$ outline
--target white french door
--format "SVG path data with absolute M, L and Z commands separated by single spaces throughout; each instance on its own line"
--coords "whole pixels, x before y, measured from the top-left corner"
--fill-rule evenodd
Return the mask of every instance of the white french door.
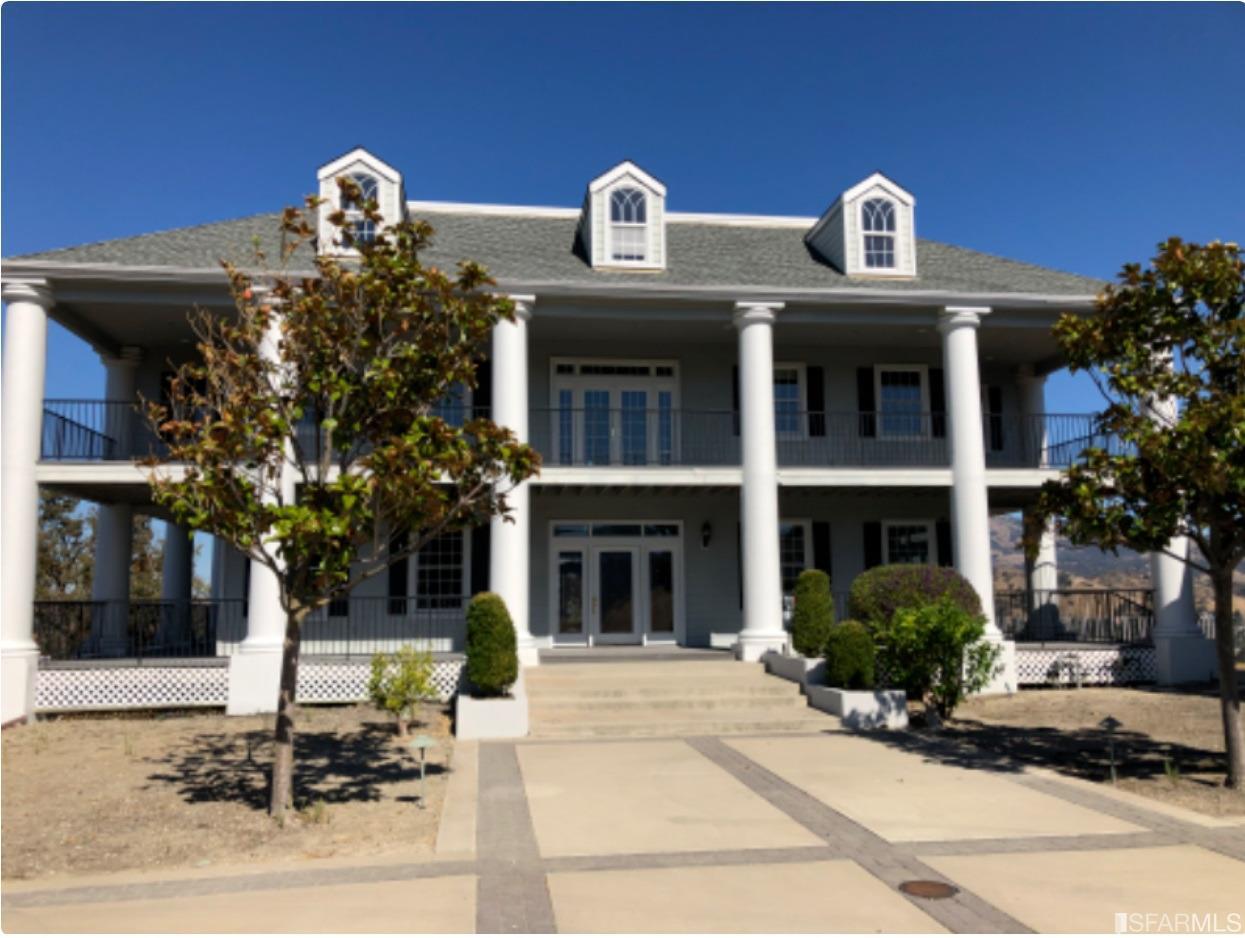
M 638 626 L 638 547 L 594 547 L 591 551 L 590 604 L 589 617 L 595 642 L 602 644 L 632 644 L 641 641 Z
M 572 361 L 557 359 L 553 360 L 551 428 L 552 452 L 558 465 L 672 465 L 676 460 L 677 372 L 674 363 L 597 360 Z

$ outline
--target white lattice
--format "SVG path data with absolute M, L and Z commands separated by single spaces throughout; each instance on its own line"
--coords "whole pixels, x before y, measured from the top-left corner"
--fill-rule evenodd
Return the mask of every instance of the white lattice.
M 212 706 L 223 706 L 227 700 L 228 678 L 227 660 L 218 665 L 193 667 L 152 665 L 113 667 L 51 668 L 38 671 L 35 709 L 46 712 L 80 710 Z
M 1154 649 L 1146 646 L 1123 646 L 1115 648 L 1082 649 L 1078 648 L 1028 648 L 1018 644 L 1016 651 L 1018 683 L 1022 685 L 1115 685 L 1153 682 L 1156 678 L 1156 663 Z
M 360 701 L 366 698 L 368 681 L 370 674 L 370 661 L 317 662 L 313 660 L 304 660 L 299 667 L 297 698 L 300 702 L 319 703 Z M 441 701 L 449 700 L 457 692 L 463 667 L 463 659 L 441 659 L 434 662 L 432 681 Z

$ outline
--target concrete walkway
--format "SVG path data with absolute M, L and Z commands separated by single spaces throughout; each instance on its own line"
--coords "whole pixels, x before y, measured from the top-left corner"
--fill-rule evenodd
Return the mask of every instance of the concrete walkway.
M 1222 930 L 1245 930 L 1245 819 L 1217 820 L 1042 772 L 982 768 L 913 736 L 879 737 L 819 733 L 779 736 L 464 744 L 456 763 L 435 860 L 397 864 L 316 865 L 231 876 L 142 876 L 76 885 L 5 884 L 3 910 L 4 931 L 753 932 L 1113 932 L 1118 912 L 1136 915 L 1130 922 L 1159 930 L 1162 916 L 1194 915 Z M 917 879 L 949 884 L 956 894 L 939 900 L 908 895 L 900 887 Z

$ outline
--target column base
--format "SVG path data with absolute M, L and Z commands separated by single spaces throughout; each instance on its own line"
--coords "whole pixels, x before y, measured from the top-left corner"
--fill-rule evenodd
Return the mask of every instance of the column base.
M 282 658 L 282 646 L 261 646 L 248 649 L 245 644 L 229 659 L 229 676 L 226 715 L 245 715 L 275 713 L 277 708 Z
M 25 647 L 7 648 L 0 650 L 0 724 L 4 725 L 34 719 L 39 653 L 36 646 Z
M 788 637 L 784 631 L 779 633 L 750 635 L 742 632 L 733 646 L 734 655 L 737 660 L 747 662 L 759 662 L 764 655 L 771 651 L 782 653 L 787 643 Z
M 998 646 L 1000 650 L 995 676 L 978 695 L 996 695 L 1005 694 L 1010 695 L 1018 690 L 1018 681 L 1015 642 L 987 636 L 987 640 Z
M 526 642 L 520 641 L 517 646 L 517 657 L 520 666 L 525 668 L 530 667 L 535 667 L 540 664 L 539 655 L 539 648 L 534 642 L 530 641 Z
M 1155 636 L 1154 641 L 1156 660 L 1156 680 L 1161 685 L 1172 685 L 1213 681 L 1217 678 L 1218 666 L 1214 641 L 1198 635 Z

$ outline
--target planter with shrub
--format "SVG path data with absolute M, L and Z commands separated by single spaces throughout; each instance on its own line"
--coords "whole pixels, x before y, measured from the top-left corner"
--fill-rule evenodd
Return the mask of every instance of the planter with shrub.
M 504 601 L 493 593 L 479 593 L 468 604 L 466 619 L 466 689 L 457 696 L 455 730 L 459 738 L 468 739 L 524 737 L 528 732 L 528 703 L 518 660 L 516 634 Z
M 796 583 L 791 623 L 790 646 L 794 654 L 767 653 L 762 659 L 770 673 L 804 686 L 823 682 L 825 666 L 822 658 L 826 640 L 835 618 L 829 576 L 821 570 L 808 569 L 801 572 Z
M 875 651 L 873 634 L 862 623 L 849 620 L 829 629 L 825 646 L 825 686 L 808 685 L 805 689 L 811 706 L 840 717 L 845 725 L 853 729 L 901 729 L 907 726 L 907 704 L 904 690 L 875 689 Z

